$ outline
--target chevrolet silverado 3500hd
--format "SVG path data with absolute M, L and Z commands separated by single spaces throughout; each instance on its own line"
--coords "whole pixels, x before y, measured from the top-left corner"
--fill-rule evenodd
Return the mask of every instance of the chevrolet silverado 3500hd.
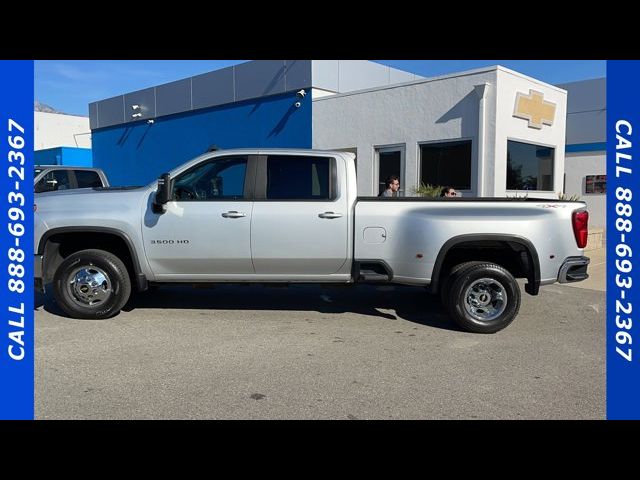
M 52 288 L 55 301 L 70 317 L 100 319 L 115 316 L 129 299 L 132 289 L 143 291 L 151 284 L 178 283 L 254 282 L 259 283 L 387 283 L 424 286 L 433 294 L 439 293 L 448 314 L 464 329 L 480 333 L 494 333 L 512 323 L 520 307 L 520 288 L 515 278 L 526 278 L 525 292 L 536 296 L 541 285 L 579 281 L 587 278 L 588 258 L 584 256 L 588 215 L 583 202 L 527 198 L 450 198 L 442 199 L 357 197 L 355 155 L 345 152 L 281 149 L 240 149 L 208 152 L 161 176 L 158 181 L 146 186 L 45 193 L 38 196 L 35 208 L 35 278 L 38 289 Z

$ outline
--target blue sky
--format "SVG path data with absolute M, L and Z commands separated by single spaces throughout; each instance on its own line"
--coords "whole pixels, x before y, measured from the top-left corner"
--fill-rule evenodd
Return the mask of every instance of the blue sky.
M 110 97 L 222 68 L 244 62 L 247 60 L 103 60 L 96 61 L 82 60 L 48 60 L 35 62 L 35 99 L 63 112 L 80 115 L 88 115 L 88 103 Z M 576 60 L 395 60 L 374 60 L 380 63 L 428 77 L 499 64 L 553 84 L 602 77 L 606 76 L 606 62 L 595 60 L 582 61 Z

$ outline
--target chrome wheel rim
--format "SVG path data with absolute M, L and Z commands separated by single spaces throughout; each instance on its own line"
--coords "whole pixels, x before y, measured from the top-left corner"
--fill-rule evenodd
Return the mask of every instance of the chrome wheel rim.
M 67 287 L 72 299 L 81 306 L 90 307 L 102 304 L 112 295 L 112 285 L 107 274 L 101 268 L 91 265 L 75 268 L 68 277 Z
M 505 288 L 500 282 L 490 278 L 481 278 L 471 283 L 465 292 L 464 297 L 465 298 L 464 305 L 466 312 L 475 319 L 481 321 L 492 321 L 499 317 L 506 309 L 508 298 Z

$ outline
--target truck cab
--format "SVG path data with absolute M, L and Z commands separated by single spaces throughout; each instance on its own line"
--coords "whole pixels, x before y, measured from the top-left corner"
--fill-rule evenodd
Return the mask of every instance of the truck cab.
M 53 191 L 83 188 L 104 187 L 108 187 L 109 183 L 105 174 L 100 168 L 63 166 L 57 165 L 38 165 L 34 167 L 34 192 L 39 193 Z

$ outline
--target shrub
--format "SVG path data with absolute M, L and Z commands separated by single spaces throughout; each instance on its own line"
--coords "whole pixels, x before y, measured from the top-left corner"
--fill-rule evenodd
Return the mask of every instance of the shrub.
M 570 196 L 563 192 L 558 192 L 558 199 L 561 200 L 577 201 L 580 200 L 581 196 L 577 194 L 574 194 Z
M 414 189 L 414 193 L 419 196 L 424 197 L 435 198 L 440 197 L 441 191 L 445 187 L 441 186 L 421 183 L 420 186 Z
M 506 198 L 521 199 L 527 199 L 528 197 L 528 192 L 523 194 L 520 194 L 516 191 L 514 195 L 506 195 Z

